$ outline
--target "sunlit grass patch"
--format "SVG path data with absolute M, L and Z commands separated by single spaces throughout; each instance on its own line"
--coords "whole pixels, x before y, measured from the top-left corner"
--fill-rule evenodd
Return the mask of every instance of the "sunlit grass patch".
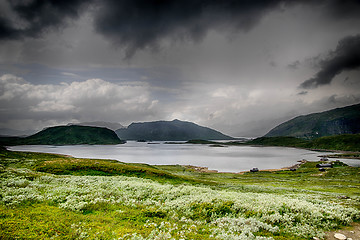
M 152 230 L 144 226 L 147 220 L 138 214 L 138 210 L 123 208 L 125 210 L 100 211 L 96 211 L 91 214 L 86 214 L 65 210 L 54 206 L 50 206 L 46 204 L 35 204 L 30 206 L 19 206 L 16 208 L 9 208 L 0 205 L 0 224 L 1 228 L 0 235 L 0 239 L 115 239 L 125 235 L 137 232 L 144 235 L 149 235 Z
M 172 174 L 167 171 L 162 170 L 146 164 L 128 164 L 113 160 L 103 160 L 67 158 L 57 159 L 50 161 L 43 161 L 37 164 L 34 170 L 41 172 L 45 172 L 60 175 L 94 176 L 131 176 L 152 179 L 161 182 L 169 182 L 176 184 L 187 182 L 194 182 L 194 179 L 188 179 L 184 177 L 178 176 Z
M 26 206 L 19 206 L 16 208 L 8 208 L 0 204 L 0 224 L 1 228 L 0 235 L 0 239 L 48 239 L 52 237 L 68 239 L 75 239 L 81 235 L 78 228 L 77 230 L 71 226 L 79 223 L 84 220 L 83 216 L 73 212 L 68 211 L 64 211 L 56 207 L 49 206 L 45 204 L 37 204 L 30 207 Z

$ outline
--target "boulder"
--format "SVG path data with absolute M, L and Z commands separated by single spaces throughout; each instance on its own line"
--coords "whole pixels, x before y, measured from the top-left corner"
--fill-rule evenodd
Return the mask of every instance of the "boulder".
M 324 163 L 322 164 L 317 164 L 316 167 L 319 168 L 332 168 L 333 167 L 331 163 Z
M 337 239 L 341 240 L 345 240 L 348 238 L 343 234 L 339 233 L 335 233 L 337 234 L 334 234 L 334 237 Z

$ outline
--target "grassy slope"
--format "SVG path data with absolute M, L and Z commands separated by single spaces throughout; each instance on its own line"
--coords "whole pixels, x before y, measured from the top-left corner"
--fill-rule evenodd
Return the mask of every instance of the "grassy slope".
M 76 239 L 85 238 L 112 239 L 136 232 L 146 237 L 154 231 L 158 234 L 169 232 L 177 239 L 184 235 L 187 239 L 213 239 L 210 225 L 206 223 L 211 220 L 212 213 L 223 217 L 227 214 L 235 214 L 232 201 L 202 203 L 192 202 L 189 209 L 191 213 L 190 218 L 198 222 L 205 221 L 205 224 L 191 222 L 183 222 L 162 209 L 160 205 L 153 204 L 147 205 L 136 203 L 131 204 L 98 202 L 87 206 L 80 211 L 76 211 L 60 208 L 61 202 L 46 200 L 28 200 L 16 205 L 5 205 L 5 192 L 11 188 L 18 187 L 16 198 L 30 187 L 36 188 L 41 192 L 51 190 L 44 189 L 35 182 L 43 178 L 47 181 L 71 181 L 71 176 L 58 176 L 66 174 L 81 176 L 75 182 L 84 188 L 89 176 L 104 176 L 109 179 L 113 176 L 127 176 L 151 179 L 156 182 L 170 184 L 176 186 L 183 184 L 195 186 L 208 186 L 215 191 L 232 191 L 244 194 L 273 194 L 278 197 L 286 199 L 295 194 L 305 194 L 310 197 L 318 198 L 338 204 L 359 208 L 360 187 L 359 168 L 348 167 L 340 164 L 324 173 L 320 173 L 312 162 L 303 165 L 295 172 L 286 171 L 237 174 L 223 173 L 201 173 L 182 166 L 152 166 L 141 164 L 125 164 L 114 161 L 102 160 L 78 159 L 59 155 L 36 153 L 12 152 L 1 149 L 0 154 L 0 180 L 9 182 L 2 189 L 0 205 L 0 239 L 9 239 L 9 235 L 15 238 L 60 239 Z M 254 234 L 263 236 L 271 236 L 275 239 L 307 239 L 282 230 L 284 226 L 279 225 L 281 230 L 276 234 L 263 229 Z M 250 211 L 245 211 L 241 214 L 246 217 L 253 217 L 258 216 L 256 212 Z M 181 232 L 180 229 L 188 229 L 195 226 L 194 231 Z M 351 200 L 342 201 L 339 196 L 348 196 Z M 176 225 L 179 229 L 170 230 Z M 172 198 L 177 196 L 167 196 Z
M 145 164 L 130 164 L 124 163 L 114 160 L 90 159 L 81 159 L 55 154 L 24 152 L 13 152 L 2 149 L 1 151 L 1 167 L 21 168 L 25 167 L 38 172 L 43 172 L 58 175 L 94 176 L 125 176 L 146 178 L 161 182 L 168 182 L 173 184 L 187 182 L 193 182 L 195 180 L 184 177 L 180 177 L 172 174 L 169 172 L 161 170 L 153 166 Z M 199 183 L 202 181 L 197 181 L 195 182 Z
M 247 172 L 243 174 L 225 173 L 208 173 L 198 172 L 190 168 L 179 166 L 158 166 L 158 168 L 169 171 L 180 176 L 193 178 L 214 184 L 217 188 L 234 189 L 243 189 L 256 192 L 280 192 L 285 193 L 289 191 L 294 192 L 313 191 L 325 193 L 334 193 L 351 196 L 359 196 L 360 181 L 357 177 L 360 172 L 359 168 L 348 167 L 340 164 L 333 168 L 322 174 L 316 167 L 317 162 L 307 162 L 301 166 L 296 172 L 286 171 L 262 171 L 255 173 Z
M 270 137 L 279 136 L 289 136 L 305 138 L 311 139 L 326 136 L 344 134 L 352 134 L 360 132 L 359 124 L 360 118 L 360 103 L 355 105 L 349 106 L 341 108 L 338 108 L 323 112 L 306 115 L 297 117 L 293 119 L 283 123 L 274 128 L 268 133 L 264 136 Z
M 341 135 L 324 137 L 312 140 L 310 144 L 309 145 L 310 148 L 317 149 L 328 149 L 332 150 L 351 151 L 355 151 L 360 152 L 360 134 L 344 134 L 346 135 Z

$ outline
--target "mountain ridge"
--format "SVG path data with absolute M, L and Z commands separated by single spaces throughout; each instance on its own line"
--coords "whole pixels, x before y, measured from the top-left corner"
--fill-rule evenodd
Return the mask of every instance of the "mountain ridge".
M 143 122 L 131 123 L 128 127 L 123 129 L 119 129 L 115 131 L 120 138 L 126 140 L 139 140 L 162 141 L 187 141 L 192 139 L 215 140 L 230 140 L 235 138 L 233 138 L 213 129 L 206 127 L 201 126 L 191 122 L 183 121 L 176 119 L 172 121 L 163 121 Z

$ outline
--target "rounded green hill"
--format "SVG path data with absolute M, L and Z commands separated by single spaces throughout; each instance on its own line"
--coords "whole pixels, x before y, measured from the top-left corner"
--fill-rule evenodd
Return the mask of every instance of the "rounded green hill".
M 70 126 L 59 126 L 47 128 L 31 136 L 17 140 L 15 144 L 38 145 L 68 145 L 91 144 L 117 144 L 124 143 L 119 138 L 114 131 L 106 128 L 85 126 L 79 126 L 74 125 Z

